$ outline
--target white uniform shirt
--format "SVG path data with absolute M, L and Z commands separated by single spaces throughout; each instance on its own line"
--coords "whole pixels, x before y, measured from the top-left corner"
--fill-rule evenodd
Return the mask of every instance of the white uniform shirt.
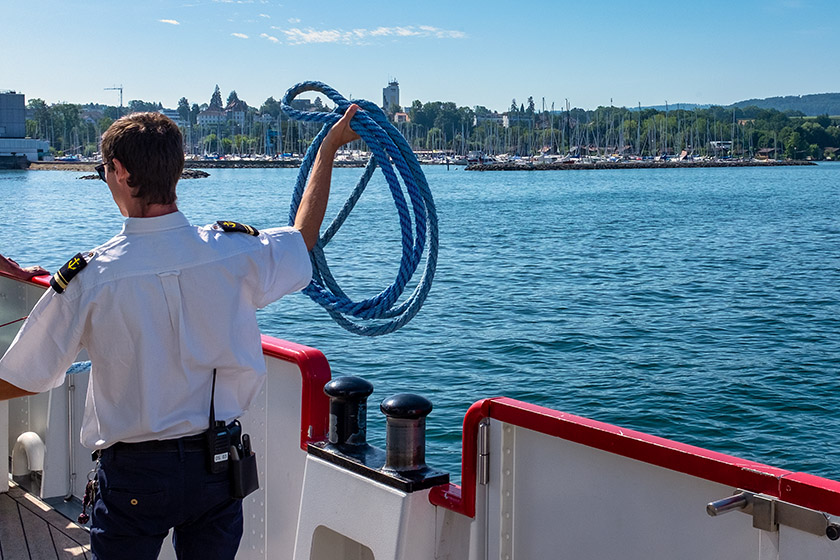
M 261 388 L 266 373 L 255 310 L 307 285 L 311 278 L 311 265 L 302 235 L 292 228 L 263 229 L 258 238 L 244 233 L 226 233 L 214 226 L 193 227 L 180 211 L 155 218 L 127 218 L 119 235 L 94 250 L 92 259 L 60 295 L 48 288 L 0 362 L 0 378 L 27 391 L 42 392 L 62 385 L 66 370 L 83 347 L 93 361 L 80 440 L 88 448 L 105 448 L 115 443 L 177 438 L 207 430 L 213 368 L 217 369 L 215 408 L 217 420 L 229 421 L 243 414 Z

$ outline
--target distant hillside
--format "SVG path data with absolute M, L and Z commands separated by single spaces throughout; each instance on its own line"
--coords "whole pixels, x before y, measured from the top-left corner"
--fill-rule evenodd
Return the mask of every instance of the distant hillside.
M 807 116 L 816 116 L 826 114 L 833 116 L 840 115 L 840 93 L 822 93 L 797 96 L 772 97 L 764 99 L 753 99 L 737 102 L 730 106 L 743 107 L 754 106 L 766 109 L 775 109 L 783 112 L 788 111 L 800 111 Z
M 663 112 L 667 110 L 685 110 L 706 109 L 712 106 L 708 104 L 686 103 L 674 103 L 666 105 L 644 106 L 641 107 L 642 110 L 653 109 L 657 111 Z M 638 107 L 628 107 L 632 111 L 638 111 Z

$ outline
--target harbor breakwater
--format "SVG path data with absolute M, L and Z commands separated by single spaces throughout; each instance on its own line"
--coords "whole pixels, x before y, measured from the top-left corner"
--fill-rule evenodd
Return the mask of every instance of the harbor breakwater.
M 692 161 L 656 161 L 648 160 L 636 161 L 628 161 L 581 163 L 504 163 L 470 164 L 464 170 L 471 171 L 532 171 L 547 170 L 583 170 L 606 169 L 649 169 L 682 168 L 703 168 L 722 167 L 727 168 L 817 165 L 811 161 L 794 160 L 778 161 L 730 161 L 714 160 Z

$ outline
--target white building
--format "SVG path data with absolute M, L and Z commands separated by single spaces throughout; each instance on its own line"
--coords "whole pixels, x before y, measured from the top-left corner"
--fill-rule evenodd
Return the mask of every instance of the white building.
M 214 125 L 223 124 L 225 121 L 225 112 L 222 110 L 208 108 L 197 115 L 197 123 L 202 126 L 207 125 Z
M 183 119 L 177 109 L 169 109 L 165 108 L 158 111 L 162 114 L 169 118 L 178 126 L 184 128 L 187 124 Z
M 383 102 L 382 107 L 386 112 L 392 108 L 395 104 L 398 108 L 400 106 L 399 89 L 399 83 L 395 80 L 390 81 L 387 87 L 383 89 Z

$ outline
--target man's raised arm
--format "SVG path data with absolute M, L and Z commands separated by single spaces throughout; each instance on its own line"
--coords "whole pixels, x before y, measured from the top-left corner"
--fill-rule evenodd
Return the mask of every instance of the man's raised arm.
M 352 104 L 348 108 L 343 116 L 330 130 L 324 139 L 316 156 L 308 183 L 301 200 L 295 219 L 294 227 L 301 232 L 308 250 L 312 249 L 318 241 L 320 228 L 325 215 L 329 196 L 333 163 L 337 151 L 342 146 L 354 140 L 359 139 L 359 135 L 350 128 L 350 121 L 358 109 L 358 105 Z

